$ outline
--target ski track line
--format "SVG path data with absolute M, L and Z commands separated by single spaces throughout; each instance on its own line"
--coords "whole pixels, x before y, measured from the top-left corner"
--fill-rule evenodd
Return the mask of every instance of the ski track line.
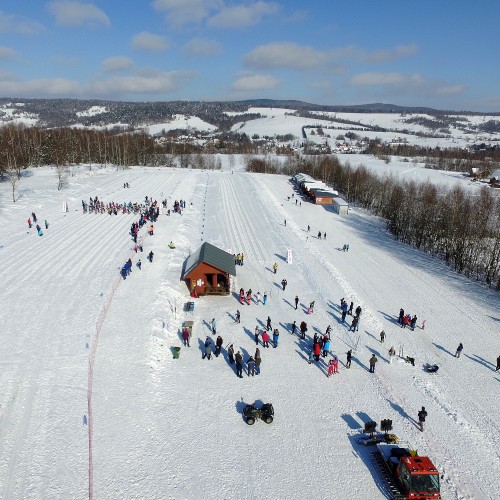
M 102 307 L 96 323 L 94 335 L 92 341 L 92 348 L 89 356 L 88 365 L 88 383 L 87 396 L 88 418 L 88 455 L 89 459 L 88 464 L 88 492 L 89 500 L 93 499 L 94 484 L 93 475 L 93 422 L 92 405 L 94 370 L 95 363 L 99 338 L 104 323 L 116 291 L 122 280 L 118 274 L 113 280 L 110 291 L 108 291 L 105 301 Z M 140 242 L 143 243 L 149 235 L 146 229 L 149 224 L 145 224 L 144 227 L 145 234 L 141 235 Z M 131 259 L 135 254 L 132 248 L 129 254 Z M 174 188 L 178 186 L 180 181 L 178 181 Z
M 459 472 L 459 467 L 452 467 L 452 472 L 447 474 L 447 484 L 454 494 L 457 500 L 467 498 L 471 500 L 480 498 L 484 498 L 484 493 L 479 493 L 476 487 L 468 483 L 467 487 L 463 480 L 463 473 Z M 377 371 L 372 384 L 380 399 L 385 404 L 388 399 L 403 409 L 409 407 L 400 392 L 395 391 L 393 386 L 389 379 L 379 372 Z M 439 456 L 442 457 L 443 469 L 439 471 L 443 474 L 446 466 L 453 463 L 451 459 L 447 458 L 454 455 L 450 450 L 445 450 L 427 426 L 426 430 L 421 437 L 426 443 L 425 450 L 434 450 L 434 455 L 429 458 L 437 460 Z M 409 421 L 402 415 L 404 419 L 403 424 L 406 429 L 405 434 L 410 434 L 414 429 L 414 424 Z M 465 493 L 459 494 L 458 487 Z M 412 444 L 409 445 L 416 447 L 416 443 Z M 473 491 L 471 493 L 471 486 Z

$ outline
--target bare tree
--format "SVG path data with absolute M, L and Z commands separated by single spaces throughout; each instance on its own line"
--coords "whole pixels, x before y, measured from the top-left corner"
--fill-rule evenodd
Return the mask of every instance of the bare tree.
M 9 181 L 12 187 L 12 197 L 14 204 L 16 201 L 16 190 L 20 181 L 21 177 L 19 176 L 18 175 L 17 171 L 13 170 L 9 170 L 8 175 Z

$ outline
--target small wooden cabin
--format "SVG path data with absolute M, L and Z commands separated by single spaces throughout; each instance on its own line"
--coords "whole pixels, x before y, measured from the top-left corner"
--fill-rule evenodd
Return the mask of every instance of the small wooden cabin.
M 226 295 L 230 293 L 230 276 L 236 276 L 236 269 L 233 255 L 225 251 L 220 249 L 205 241 L 197 251 L 189 256 L 186 262 L 183 278 L 186 282 L 191 294 L 202 295 Z

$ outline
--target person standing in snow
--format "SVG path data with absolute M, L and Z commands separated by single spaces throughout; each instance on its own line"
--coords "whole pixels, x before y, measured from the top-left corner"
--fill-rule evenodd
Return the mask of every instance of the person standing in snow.
M 297 325 L 296 326 L 296 322 L 295 319 L 291 325 L 291 334 L 294 335 L 296 331 Z
M 266 326 L 266 331 L 270 331 L 272 328 L 272 324 L 270 316 L 268 316 Z
M 374 373 L 375 371 L 375 365 L 378 360 L 374 353 L 369 361 L 370 370 L 369 368 L 370 373 Z
M 286 218 L 284 221 L 284 225 L 286 228 Z
M 259 290 L 256 295 L 257 302 L 257 306 L 260 303 L 261 299 L 261 294 Z
M 255 374 L 255 366 L 256 364 L 254 358 L 251 356 L 250 356 L 247 361 L 247 375 L 250 376 L 250 375 L 254 376 Z
M 361 306 L 359 304 L 355 310 L 355 315 L 359 318 L 361 314 L 362 310 Z
M 422 406 L 422 409 L 418 412 L 418 416 L 419 424 L 421 432 L 423 433 L 425 420 L 427 416 L 427 413 L 424 406 Z
M 47 220 L 46 219 L 44 222 L 46 230 L 47 228 L 48 230 L 49 224 Z
M 153 251 L 151 251 L 148 256 L 150 262 L 151 262 L 152 264 L 154 255 Z
M 207 337 L 204 346 L 205 350 L 204 351 L 202 358 L 203 359 L 207 358 L 209 361 L 211 358 L 212 350 L 212 346 L 211 341 L 209 337 Z
M 139 259 L 136 265 L 139 269 L 140 271 L 142 268 L 142 264 L 141 259 Z
M 402 309 L 401 307 L 400 310 L 398 319 L 398 323 L 402 325 L 404 316 L 405 316 L 404 311 L 403 307 Z
M 297 310 L 299 301 L 299 299 L 297 295 L 295 298 L 295 310 Z
M 314 351 L 312 348 L 309 352 L 308 359 L 308 364 L 312 364 L 312 363 L 314 360 Z
M 266 305 L 267 299 L 267 291 L 265 291 L 263 297 L 263 305 Z
M 278 266 L 276 262 L 273 264 L 273 268 L 274 274 L 276 274 Z
M 219 335 L 216 340 L 216 344 L 215 355 L 217 357 L 220 355 L 222 346 L 223 344 L 223 340 L 221 336 Z
M 268 331 L 263 331 L 262 335 L 262 339 L 263 347 L 265 348 L 269 348 L 269 334 L 266 332 Z
M 310 225 L 308 225 L 307 228 L 307 232 L 310 232 Z
M 426 322 L 426 320 L 423 320 L 421 325 L 421 329 L 424 330 L 425 330 Z
M 189 342 L 190 335 L 189 332 L 188 328 L 185 327 L 182 331 L 182 335 L 183 341 L 184 346 L 190 347 Z
M 346 368 L 350 368 L 351 366 L 352 354 L 352 350 L 349 350 L 347 353 L 347 355 Z
M 233 344 L 230 344 L 227 351 L 230 364 L 234 364 L 235 360 L 234 359 L 234 349 Z
M 417 317 L 418 316 L 414 315 L 411 320 L 410 323 L 411 330 L 414 331 L 416 326 L 417 321 Z
M 279 336 L 279 331 L 276 327 L 273 332 L 273 340 L 274 348 L 277 348 L 278 344 Z
M 331 341 L 326 337 L 323 342 L 323 351 L 322 356 L 325 357 L 328 355 L 330 349 Z
M 500 370 L 500 356 L 498 356 L 496 362 L 497 362 L 495 371 L 496 371 Z
M 243 359 L 241 354 L 240 351 L 238 351 L 235 356 L 236 368 L 236 373 L 239 378 L 244 378 L 242 377 L 243 363 Z
M 348 311 L 348 315 L 352 316 L 353 306 L 353 301 L 351 301 Z
M 287 285 L 287 280 L 285 279 L 284 278 L 281 282 L 283 291 L 285 291 L 285 289 Z
M 331 359 L 328 365 L 328 370 L 327 377 L 330 377 L 334 372 L 334 367 L 333 365 L 334 361 L 335 360 Z
M 350 327 L 349 330 L 350 331 L 358 331 L 359 329 L 359 318 L 358 316 L 354 316 Z
M 310 306 L 309 307 L 311 311 L 311 313 L 314 312 L 315 301 L 311 301 L 313 302 L 310 302 Z
M 393 357 L 395 356 L 396 352 L 394 347 L 392 346 L 389 351 L 389 363 L 392 364 Z
M 383 343 L 384 343 L 386 335 L 384 330 L 383 329 L 380 333 L 380 342 Z
M 32 228 L 32 223 L 30 218 L 28 218 L 28 222 L 27 220 L 29 227 L 30 228 Z
M 456 358 L 459 358 L 463 349 L 463 345 L 461 342 L 457 348 L 455 355 Z
M 321 351 L 321 347 L 319 343 L 320 342 L 316 342 L 313 347 L 314 353 L 314 357 L 316 362 L 318 362 L 320 357 Z
M 261 357 L 259 348 L 256 348 L 255 355 L 254 354 L 255 365 L 256 375 L 259 375 L 260 373 Z
M 343 301 L 341 305 L 342 317 L 342 323 L 345 323 L 345 319 L 348 311 L 348 307 L 347 302 Z
M 211 327 L 212 334 L 215 335 L 216 333 L 216 321 L 214 317 L 211 321 L 210 327 Z
M 237 309 L 235 317 L 235 321 L 236 323 L 240 323 L 240 311 L 238 310 Z
M 258 324 L 255 328 L 254 335 L 254 339 L 257 346 L 259 343 L 259 328 Z
M 322 234 L 320 230 L 318 233 L 318 237 L 317 235 L 318 239 L 321 239 Z
M 308 329 L 307 327 L 307 323 L 304 321 L 302 321 L 300 325 L 301 337 L 303 339 L 305 339 L 305 335 Z

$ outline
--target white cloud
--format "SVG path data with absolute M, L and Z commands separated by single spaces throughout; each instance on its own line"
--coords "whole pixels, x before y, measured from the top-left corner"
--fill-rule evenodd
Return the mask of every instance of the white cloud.
M 132 68 L 134 63 L 131 59 L 125 56 L 116 56 L 114 57 L 110 57 L 102 61 L 101 68 L 106 72 L 111 72 L 122 71 L 127 70 Z
M 50 60 L 54 63 L 62 66 L 71 67 L 76 65 L 79 63 L 79 59 L 77 57 L 62 55 L 55 55 L 50 58 Z
M 398 72 L 381 73 L 379 72 L 367 72 L 354 75 L 349 82 L 354 86 L 373 87 L 384 87 L 389 91 L 401 94 L 414 94 L 428 97 L 441 96 L 454 96 L 462 93 L 465 89 L 465 85 L 449 85 L 437 80 L 424 78 L 418 72 L 410 75 Z
M 218 10 L 224 6 L 223 0 L 154 0 L 153 5 L 156 10 L 165 13 L 167 22 L 172 25 L 178 27 L 191 23 L 198 24 L 205 19 L 209 17 L 211 11 Z
M 311 47 L 300 45 L 294 42 L 274 42 L 258 46 L 243 56 L 243 63 L 248 66 L 257 68 L 272 69 L 283 69 L 306 70 L 324 66 L 331 62 L 337 55 L 333 52 L 319 51 Z
M 48 4 L 48 11 L 55 16 L 57 24 L 63 26 L 84 26 L 94 28 L 99 25 L 110 26 L 110 21 L 105 12 L 93 4 L 87 3 L 82 3 L 74 1 L 56 1 Z
M 278 12 L 279 8 L 278 4 L 271 2 L 258 1 L 254 3 L 246 5 L 237 5 L 223 8 L 216 14 L 209 19 L 207 23 L 208 27 L 221 28 L 245 28 L 256 24 L 261 21 L 262 17 L 274 14 Z
M 0 59 L 3 59 L 7 58 L 12 57 L 17 54 L 16 53 L 14 50 L 8 47 L 4 46 L 0 46 Z
M 275 88 L 281 84 L 281 80 L 278 79 L 271 75 L 261 74 L 256 74 L 254 75 L 244 76 L 240 78 L 233 83 L 233 90 L 238 91 L 261 90 L 270 89 Z
M 403 58 L 413 56 L 418 52 L 418 48 L 416 44 L 413 43 L 408 45 L 399 45 L 389 50 L 378 50 L 371 52 L 365 51 L 358 49 L 357 51 L 357 57 L 361 62 L 374 64 L 378 63 L 391 62 Z
M 145 31 L 135 35 L 132 39 L 132 45 L 135 49 L 156 52 L 161 52 L 167 50 L 169 46 L 168 42 L 166 38 L 162 36 L 149 33 Z
M 13 33 L 23 35 L 37 35 L 45 31 L 45 27 L 40 23 L 16 14 L 7 14 L 1 11 L 0 12 L 0 33 Z
M 83 83 L 73 80 L 61 78 L 41 79 L 26 81 L 16 80 L 14 76 L 9 74 L 4 78 L 0 77 L 0 95 L 24 97 L 70 97 L 81 98 L 85 97 L 116 98 L 129 94 L 168 94 L 180 89 L 190 80 L 194 77 L 194 73 L 181 71 L 161 72 L 151 70 L 128 76 L 119 76 Z
M 16 76 L 13 73 L 5 71 L 0 70 L 0 82 L 3 81 L 14 81 L 16 80 Z
M 202 38 L 195 38 L 188 41 L 183 48 L 183 52 L 185 56 L 190 57 L 201 57 L 214 56 L 219 55 L 222 51 L 222 47 L 220 43 L 215 40 L 213 40 Z

